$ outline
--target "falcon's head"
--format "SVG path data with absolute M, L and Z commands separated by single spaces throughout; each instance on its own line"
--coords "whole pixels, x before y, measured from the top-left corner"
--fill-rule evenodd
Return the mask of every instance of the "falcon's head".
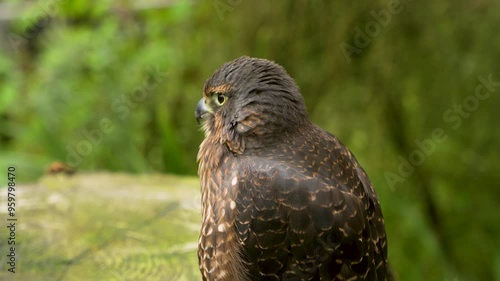
M 225 64 L 213 74 L 211 78 L 206 81 L 203 90 L 203 97 L 198 103 L 195 113 L 198 122 L 203 119 L 206 138 L 213 138 L 218 142 L 227 144 L 230 150 L 237 153 L 242 153 L 245 148 L 256 147 L 261 147 L 278 138 L 296 130 L 309 121 L 304 102 L 299 90 L 294 81 L 280 65 L 268 60 L 248 57 L 244 56 Z

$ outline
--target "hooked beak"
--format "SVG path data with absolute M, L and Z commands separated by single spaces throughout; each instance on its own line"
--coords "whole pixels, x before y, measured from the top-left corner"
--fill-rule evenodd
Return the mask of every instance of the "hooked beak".
M 195 115 L 197 123 L 200 124 L 201 120 L 204 119 L 209 112 L 205 104 L 205 101 L 203 97 L 198 103 L 195 111 Z

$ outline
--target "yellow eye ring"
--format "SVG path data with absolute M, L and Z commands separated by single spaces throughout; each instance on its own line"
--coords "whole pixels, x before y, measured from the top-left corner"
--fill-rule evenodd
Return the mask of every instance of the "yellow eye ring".
M 216 103 L 220 106 L 224 104 L 226 102 L 227 98 L 224 94 L 218 93 L 216 97 L 215 98 Z

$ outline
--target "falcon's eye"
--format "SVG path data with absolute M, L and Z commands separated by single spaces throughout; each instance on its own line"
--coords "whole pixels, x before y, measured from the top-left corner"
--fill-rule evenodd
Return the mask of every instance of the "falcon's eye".
M 224 94 L 218 93 L 215 99 L 216 103 L 220 106 L 224 104 L 226 102 L 227 98 Z

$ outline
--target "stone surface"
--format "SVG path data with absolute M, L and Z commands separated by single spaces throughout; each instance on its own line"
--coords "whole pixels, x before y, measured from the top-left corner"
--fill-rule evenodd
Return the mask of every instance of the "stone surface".
M 16 186 L 16 274 L 10 273 L 7 264 L 10 247 L 7 243 L 10 232 L 7 227 L 7 187 L 0 187 L 0 280 L 168 280 L 176 281 L 201 279 L 198 269 L 196 252 L 200 219 L 200 196 L 198 179 L 194 177 L 181 177 L 165 175 L 136 175 L 103 173 L 93 174 L 82 173 L 71 176 L 56 175 L 44 177 L 36 184 L 20 184 Z

